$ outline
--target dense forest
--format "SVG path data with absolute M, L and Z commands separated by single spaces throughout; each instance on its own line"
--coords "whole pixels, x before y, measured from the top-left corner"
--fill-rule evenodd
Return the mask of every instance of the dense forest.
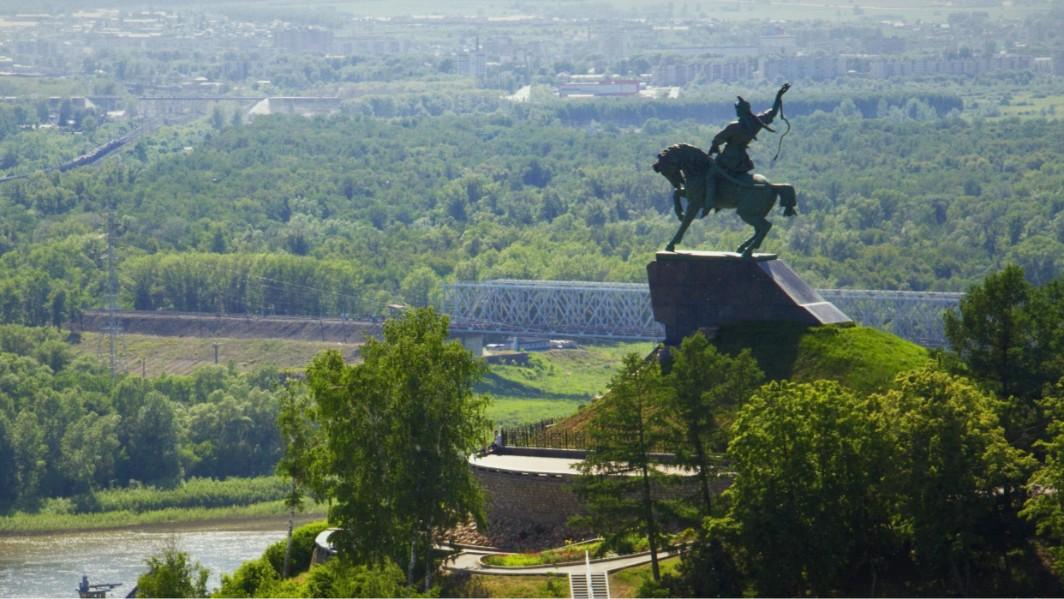
M 73 357 L 69 344 L 55 330 L 7 325 L 0 326 L 0 514 L 11 510 L 36 511 L 47 498 L 71 498 L 69 505 L 55 509 L 91 512 L 102 508 L 98 492 L 107 488 L 145 485 L 170 487 L 186 479 L 271 474 L 282 451 L 276 424 L 282 381 L 277 371 L 269 368 L 241 375 L 222 368 L 204 368 L 189 376 L 166 376 L 149 379 L 126 377 L 114 382 L 97 360 Z
M 586 106 L 499 109 L 493 113 L 382 118 L 351 114 L 312 118 L 273 116 L 238 125 L 222 120 L 177 152 L 172 138 L 147 138 L 120 161 L 67 173 L 42 174 L 0 185 L 0 256 L 5 274 L 0 284 L 0 317 L 6 322 L 59 325 L 85 307 L 102 305 L 106 250 L 106 211 L 114 206 L 123 305 L 145 309 L 369 315 L 396 299 L 419 305 L 435 301 L 441 281 L 516 278 L 641 281 L 645 264 L 675 230 L 667 183 L 648 167 L 661 147 L 682 141 L 705 146 L 720 125 L 713 119 L 647 120 L 638 127 L 610 125 L 609 112 L 626 110 L 623 104 L 590 103 Z M 1046 281 L 1060 274 L 1064 226 L 1061 172 L 1053 153 L 1064 126 L 1060 121 L 960 119 L 947 98 L 880 103 L 867 115 L 871 99 L 844 98 L 832 111 L 795 116 L 776 163 L 777 138 L 764 132 L 753 153 L 759 171 L 799 189 L 799 216 L 790 220 L 777 216 L 765 250 L 779 252 L 816 286 L 918 290 L 959 290 L 1009 261 L 1023 266 L 1032 282 Z M 685 242 L 688 248 L 731 248 L 748 234 L 733 213 L 720 213 L 694 225 Z M 602 112 L 580 127 L 566 125 L 565 111 Z

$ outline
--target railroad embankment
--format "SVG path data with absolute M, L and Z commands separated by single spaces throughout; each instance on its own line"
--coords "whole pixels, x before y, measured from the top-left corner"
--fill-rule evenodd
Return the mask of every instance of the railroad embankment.
M 291 339 L 359 344 L 380 331 L 380 323 L 339 319 L 319 319 L 303 317 L 296 317 L 138 311 L 118 311 L 115 315 L 116 324 L 122 333 L 159 336 L 202 337 L 217 337 L 241 339 Z M 68 325 L 71 330 L 79 332 L 108 332 L 109 323 L 108 311 L 90 309 Z

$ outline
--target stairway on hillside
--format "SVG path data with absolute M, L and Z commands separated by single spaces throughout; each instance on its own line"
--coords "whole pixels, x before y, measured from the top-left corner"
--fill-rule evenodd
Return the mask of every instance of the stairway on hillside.
M 602 573 L 593 573 L 590 575 L 591 583 L 590 590 L 588 586 L 588 578 L 586 574 L 569 574 L 571 599 L 610 599 L 607 573 Z
M 570 595 L 572 599 L 590 599 L 586 575 L 582 573 L 580 574 L 569 574 L 570 590 Z
M 591 573 L 591 585 L 592 597 L 595 599 L 610 599 L 608 580 L 608 575 L 604 572 L 600 573 Z

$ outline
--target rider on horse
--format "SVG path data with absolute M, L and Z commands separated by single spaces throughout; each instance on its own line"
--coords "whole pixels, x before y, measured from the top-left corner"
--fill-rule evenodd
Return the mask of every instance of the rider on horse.
M 709 209 L 734 209 L 743 221 L 754 227 L 754 235 L 742 243 L 736 251 L 748 259 L 758 249 L 772 225 L 765 217 L 777 202 L 784 210 L 783 214 L 788 217 L 796 215 L 796 192 L 792 185 L 769 182 L 764 176 L 749 174 L 754 166 L 747 152 L 750 143 L 762 129 L 772 130 L 769 124 L 778 116 L 786 121 L 782 114 L 782 97 L 789 89 L 789 84 L 784 84 L 778 92 L 772 109 L 756 115 L 750 110 L 750 104 L 740 97 L 736 105 L 738 120 L 730 124 L 714 138 L 709 153 L 691 145 L 682 143 L 669 146 L 660 152 L 652 168 L 666 178 L 673 187 L 673 201 L 675 213 L 681 224 L 673 238 L 666 246 L 666 251 L 674 251 L 695 218 L 707 216 Z M 681 201 L 685 196 L 687 200 L 686 210 Z
M 713 138 L 711 147 L 708 153 L 711 156 L 716 155 L 716 165 L 726 173 L 735 177 L 746 178 L 749 171 L 753 170 L 754 165 L 748 154 L 748 147 L 762 129 L 775 133 L 770 125 L 782 107 L 782 96 L 791 88 L 788 82 L 782 86 L 777 93 L 773 106 L 770 110 L 757 114 L 753 113 L 749 102 L 739 96 L 735 106 L 738 120 L 731 122 Z M 710 208 L 717 208 L 715 200 L 718 176 L 715 172 L 711 172 L 707 177 L 702 216 L 706 215 Z M 723 152 L 719 146 L 724 145 Z

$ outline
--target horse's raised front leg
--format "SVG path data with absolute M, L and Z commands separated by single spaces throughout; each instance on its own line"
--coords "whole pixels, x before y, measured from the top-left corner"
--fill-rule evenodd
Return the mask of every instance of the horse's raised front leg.
M 683 197 L 685 193 L 683 189 L 676 188 L 673 193 L 674 211 L 679 221 L 683 219 L 683 212 L 681 202 L 681 197 Z
M 666 251 L 671 252 L 675 250 L 675 246 L 681 241 L 686 231 L 694 219 L 698 212 L 698 205 L 692 202 L 689 202 L 681 224 L 677 232 L 670 243 L 666 247 Z

